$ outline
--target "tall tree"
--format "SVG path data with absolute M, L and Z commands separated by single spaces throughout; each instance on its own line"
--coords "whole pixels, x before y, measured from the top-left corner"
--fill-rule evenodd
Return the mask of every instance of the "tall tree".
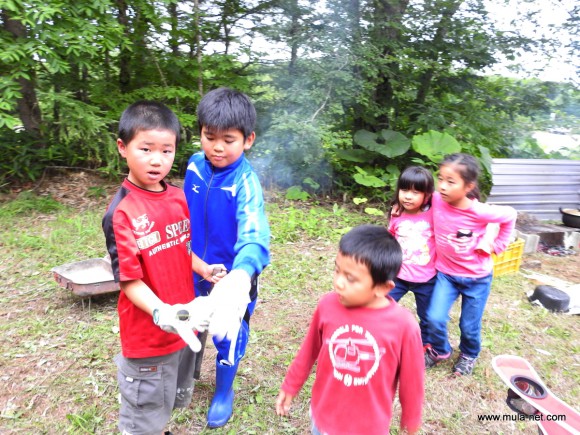
M 6 98 L 6 94 L 11 95 L 7 92 L 11 87 L 14 91 L 11 99 L 16 101 L 16 110 L 24 128 L 34 139 L 40 139 L 41 133 L 42 116 L 36 93 L 36 71 L 34 67 L 34 61 L 23 52 L 20 46 L 29 38 L 28 32 L 24 23 L 16 18 L 23 11 L 17 7 L 22 5 L 14 4 L 12 11 L 4 7 L 1 11 L 3 28 L 5 32 L 4 41 L 8 49 L 2 54 L 2 69 L 5 76 L 3 85 L 5 89 L 4 98 L 8 100 L 2 108 L 10 107 L 10 98 Z M 14 126 L 14 120 L 9 114 L 4 120 Z M 38 141 L 38 145 L 44 146 L 44 142 Z

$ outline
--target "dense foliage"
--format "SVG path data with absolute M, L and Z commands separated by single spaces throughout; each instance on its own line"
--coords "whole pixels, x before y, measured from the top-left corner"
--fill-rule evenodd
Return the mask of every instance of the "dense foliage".
M 195 109 L 204 91 L 224 85 L 249 93 L 259 110 L 258 141 L 250 155 L 265 184 L 289 189 L 297 199 L 311 194 L 347 192 L 385 200 L 401 168 L 413 162 L 434 168 L 444 152 L 461 150 L 480 157 L 485 168 L 492 156 L 536 157 L 545 155 L 530 135 L 537 129 L 557 128 L 577 132 L 580 109 L 580 93 L 576 83 L 543 82 L 533 78 L 521 80 L 483 74 L 503 59 L 514 59 L 523 51 L 551 52 L 559 41 L 529 38 L 520 33 L 517 21 L 507 32 L 496 23 L 481 0 L 389 1 L 385 0 L 269 1 L 235 0 L 206 1 L 144 0 L 6 0 L 1 3 L 0 54 L 0 151 L 4 157 L 0 165 L 0 186 L 15 180 L 35 180 L 47 166 L 70 166 L 96 169 L 111 174 L 124 170 L 114 145 L 116 122 L 125 106 L 139 99 L 153 99 L 165 102 L 178 114 L 183 126 L 183 140 L 174 170 L 182 174 L 187 156 L 196 149 L 197 133 Z M 560 32 L 577 33 L 577 15 L 572 8 Z M 579 158 L 578 151 L 564 150 L 566 157 Z M 520 20 L 534 23 L 533 12 Z M 573 42 L 567 48 L 575 54 Z

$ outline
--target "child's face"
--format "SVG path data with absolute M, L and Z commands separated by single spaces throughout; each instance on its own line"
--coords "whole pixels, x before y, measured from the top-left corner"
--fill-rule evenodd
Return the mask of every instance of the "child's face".
M 438 181 L 437 189 L 444 201 L 455 207 L 462 208 L 470 201 L 466 196 L 474 187 L 473 183 L 466 184 L 455 166 L 449 165 L 443 165 L 440 169 L 437 179 Z
M 373 280 L 369 270 L 365 264 L 358 262 L 353 257 L 345 256 L 339 252 L 335 261 L 335 268 L 333 280 L 334 289 L 338 295 L 340 303 L 346 307 L 365 307 L 374 308 L 384 306 L 388 304 L 387 300 L 385 297 L 390 289 L 383 285 L 373 285 Z
M 398 199 L 400 203 L 403 207 L 405 211 L 410 214 L 415 214 L 420 212 L 421 208 L 424 203 L 425 199 L 425 193 L 418 191 L 414 189 L 400 189 Z
M 117 140 L 118 150 L 122 157 L 126 159 L 129 169 L 129 181 L 141 188 L 153 191 L 162 191 L 163 189 L 161 182 L 170 171 L 175 157 L 176 139 L 176 135 L 172 132 L 168 130 L 143 130 L 136 133 L 132 140 L 126 144 L 120 139 Z
M 253 131 L 245 140 L 243 134 L 240 130 L 234 129 L 230 129 L 219 131 L 207 128 L 203 126 L 201 132 L 201 146 L 205 155 L 213 165 L 218 168 L 225 168 L 238 160 L 245 150 L 249 150 L 254 142 L 255 134 Z

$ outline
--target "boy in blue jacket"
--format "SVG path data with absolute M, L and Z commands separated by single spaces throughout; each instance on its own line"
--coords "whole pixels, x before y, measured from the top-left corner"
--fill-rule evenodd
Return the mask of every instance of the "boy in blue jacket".
M 218 88 L 203 96 L 197 110 L 201 141 L 201 151 L 190 157 L 184 182 L 184 190 L 190 212 L 192 239 L 194 282 L 196 295 L 206 296 L 211 292 L 211 300 L 215 305 L 209 329 L 218 352 L 216 363 L 216 389 L 208 413 L 208 426 L 213 428 L 225 425 L 232 415 L 234 394 L 233 383 L 240 359 L 244 356 L 249 334 L 249 320 L 254 310 L 258 292 L 258 276 L 269 263 L 269 246 L 270 232 L 264 209 L 263 192 L 257 176 L 243 153 L 253 145 L 255 137 L 256 110 L 246 94 L 227 88 Z

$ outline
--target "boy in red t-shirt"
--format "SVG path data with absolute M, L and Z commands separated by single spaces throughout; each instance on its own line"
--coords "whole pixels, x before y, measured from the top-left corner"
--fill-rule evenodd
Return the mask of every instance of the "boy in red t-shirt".
M 388 434 L 392 416 L 392 405 L 398 385 L 402 413 L 400 427 L 406 433 L 416 433 L 420 429 L 424 392 L 424 371 L 423 350 L 419 327 L 413 315 L 387 295 L 394 286 L 394 280 L 401 266 L 402 252 L 397 240 L 383 226 L 363 225 L 353 229 L 342 237 L 336 259 L 333 283 L 335 291 L 324 295 L 317 306 L 306 337 L 284 380 L 276 402 L 277 415 L 287 415 L 292 401 L 307 379 L 315 362 L 317 362 L 316 377 L 313 385 L 310 411 L 313 434 Z
M 194 350 L 198 350 L 199 344 L 192 329 L 204 330 L 202 319 L 209 318 L 203 307 L 203 300 L 194 299 L 192 269 L 190 223 L 188 208 L 182 189 L 165 183 L 164 179 L 171 169 L 180 135 L 179 121 L 173 112 L 164 105 L 154 102 L 143 101 L 132 104 L 124 111 L 119 122 L 118 151 L 127 160 L 129 174 L 108 207 L 102 223 L 115 280 L 120 283 L 118 310 L 122 353 L 115 357 L 121 400 L 118 428 L 123 434 L 162 434 L 174 408 L 189 406 L 193 390 Z

